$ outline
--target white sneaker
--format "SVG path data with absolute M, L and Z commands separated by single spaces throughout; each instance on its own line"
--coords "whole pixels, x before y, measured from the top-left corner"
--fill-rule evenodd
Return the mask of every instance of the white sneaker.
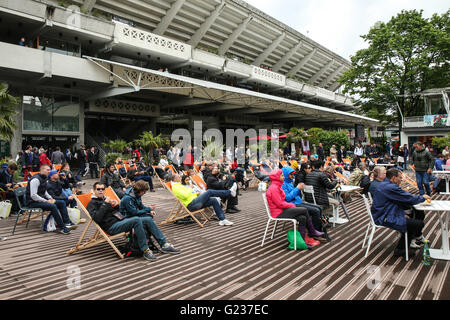
M 221 226 L 223 226 L 227 225 L 225 226 L 233 225 L 233 222 L 230 221 L 226 219 L 222 220 L 219 222 L 220 227 Z
M 231 196 L 234 197 L 236 196 L 237 186 L 236 182 L 235 184 L 234 182 L 232 186 L 229 190 L 231 191 Z
M 419 237 L 414 239 L 417 243 L 422 245 L 423 244 L 424 244 L 426 239 L 423 237 L 423 235 Z

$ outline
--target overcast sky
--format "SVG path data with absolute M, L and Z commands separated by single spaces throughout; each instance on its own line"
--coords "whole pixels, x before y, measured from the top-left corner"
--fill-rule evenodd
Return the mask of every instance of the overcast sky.
M 450 8 L 450 1 L 446 0 L 244 0 L 260 10 L 282 22 L 336 53 L 349 60 L 351 55 L 355 54 L 360 49 L 367 47 L 360 35 L 367 34 L 370 28 L 378 21 L 386 22 L 403 10 L 420 9 L 424 10 L 423 16 L 429 18 L 434 13 L 442 14 Z

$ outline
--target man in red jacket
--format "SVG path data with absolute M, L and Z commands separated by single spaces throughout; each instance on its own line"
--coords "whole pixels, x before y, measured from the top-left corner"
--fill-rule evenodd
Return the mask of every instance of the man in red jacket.
M 282 170 L 278 169 L 271 172 L 269 177 L 272 182 L 266 193 L 266 196 L 268 204 L 272 217 L 277 218 L 282 218 L 295 219 L 299 222 L 298 230 L 309 248 L 320 244 L 320 242 L 308 237 L 306 230 L 307 221 L 311 219 L 306 208 L 298 207 L 293 203 L 285 202 L 285 194 L 281 186 L 284 182 L 284 178 Z
M 40 166 L 41 166 L 45 164 L 51 166 L 51 163 L 46 154 L 47 150 L 45 150 L 40 154 L 39 159 L 40 157 Z

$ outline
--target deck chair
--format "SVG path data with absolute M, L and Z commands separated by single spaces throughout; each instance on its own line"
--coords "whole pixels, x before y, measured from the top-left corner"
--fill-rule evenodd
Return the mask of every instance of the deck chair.
M 259 182 L 260 182 L 256 176 L 254 172 L 254 170 L 252 166 L 249 166 L 249 168 L 251 171 L 253 175 L 253 176 L 249 183 L 249 187 L 248 188 L 250 189 L 258 187 Z
M 117 171 L 118 174 L 120 178 L 127 188 L 131 185 L 131 181 L 126 177 L 125 178 L 120 175 L 119 170 L 120 168 L 124 167 L 126 172 L 128 172 L 129 171 L 129 167 L 128 170 L 126 165 L 119 164 L 115 164 L 114 166 Z
M 171 194 L 176 201 L 176 202 L 168 216 L 164 221 L 158 225 L 163 225 L 169 223 L 175 222 L 176 221 L 187 217 L 191 217 L 202 229 L 209 220 L 207 212 L 208 211 L 210 215 L 211 209 L 205 208 L 195 211 L 190 211 L 175 195 L 172 191 L 171 183 L 169 182 L 164 183 L 166 188 Z M 198 215 L 199 219 L 195 216 Z
M 53 165 L 53 170 L 55 170 L 60 171 L 62 167 L 62 165 Z
M 280 162 L 283 167 L 287 167 L 288 165 L 287 161 L 280 161 Z
M 95 246 L 102 243 L 107 242 L 119 256 L 122 260 L 124 256 L 112 241 L 113 240 L 122 237 L 126 239 L 128 234 L 125 232 L 111 236 L 106 233 L 92 218 L 86 208 L 88 204 L 91 199 L 92 193 L 87 193 L 85 194 L 75 196 L 79 209 L 87 216 L 89 220 L 78 241 L 75 247 L 69 250 L 66 254 L 72 254 L 79 251 Z M 105 195 L 111 198 L 120 202 L 120 200 L 111 187 L 105 188 Z M 86 233 L 91 225 L 95 226 L 96 230 L 93 236 L 85 240 Z
M 203 179 L 199 176 L 198 175 L 194 175 L 190 177 L 193 182 L 200 188 L 204 190 L 207 190 L 207 185 Z

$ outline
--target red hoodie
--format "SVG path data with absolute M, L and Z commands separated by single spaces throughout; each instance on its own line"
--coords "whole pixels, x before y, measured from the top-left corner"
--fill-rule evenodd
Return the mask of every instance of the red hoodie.
M 45 164 L 50 165 L 51 167 L 51 163 L 46 154 L 47 153 L 41 153 L 40 156 L 40 164 L 41 166 Z
M 282 169 L 277 169 L 270 173 L 269 177 L 271 181 L 271 185 L 268 189 L 266 193 L 268 204 L 272 217 L 276 218 L 286 209 L 296 207 L 296 205 L 292 203 L 285 202 L 285 193 L 281 187 L 284 182 L 280 180 L 280 176 L 282 173 Z

